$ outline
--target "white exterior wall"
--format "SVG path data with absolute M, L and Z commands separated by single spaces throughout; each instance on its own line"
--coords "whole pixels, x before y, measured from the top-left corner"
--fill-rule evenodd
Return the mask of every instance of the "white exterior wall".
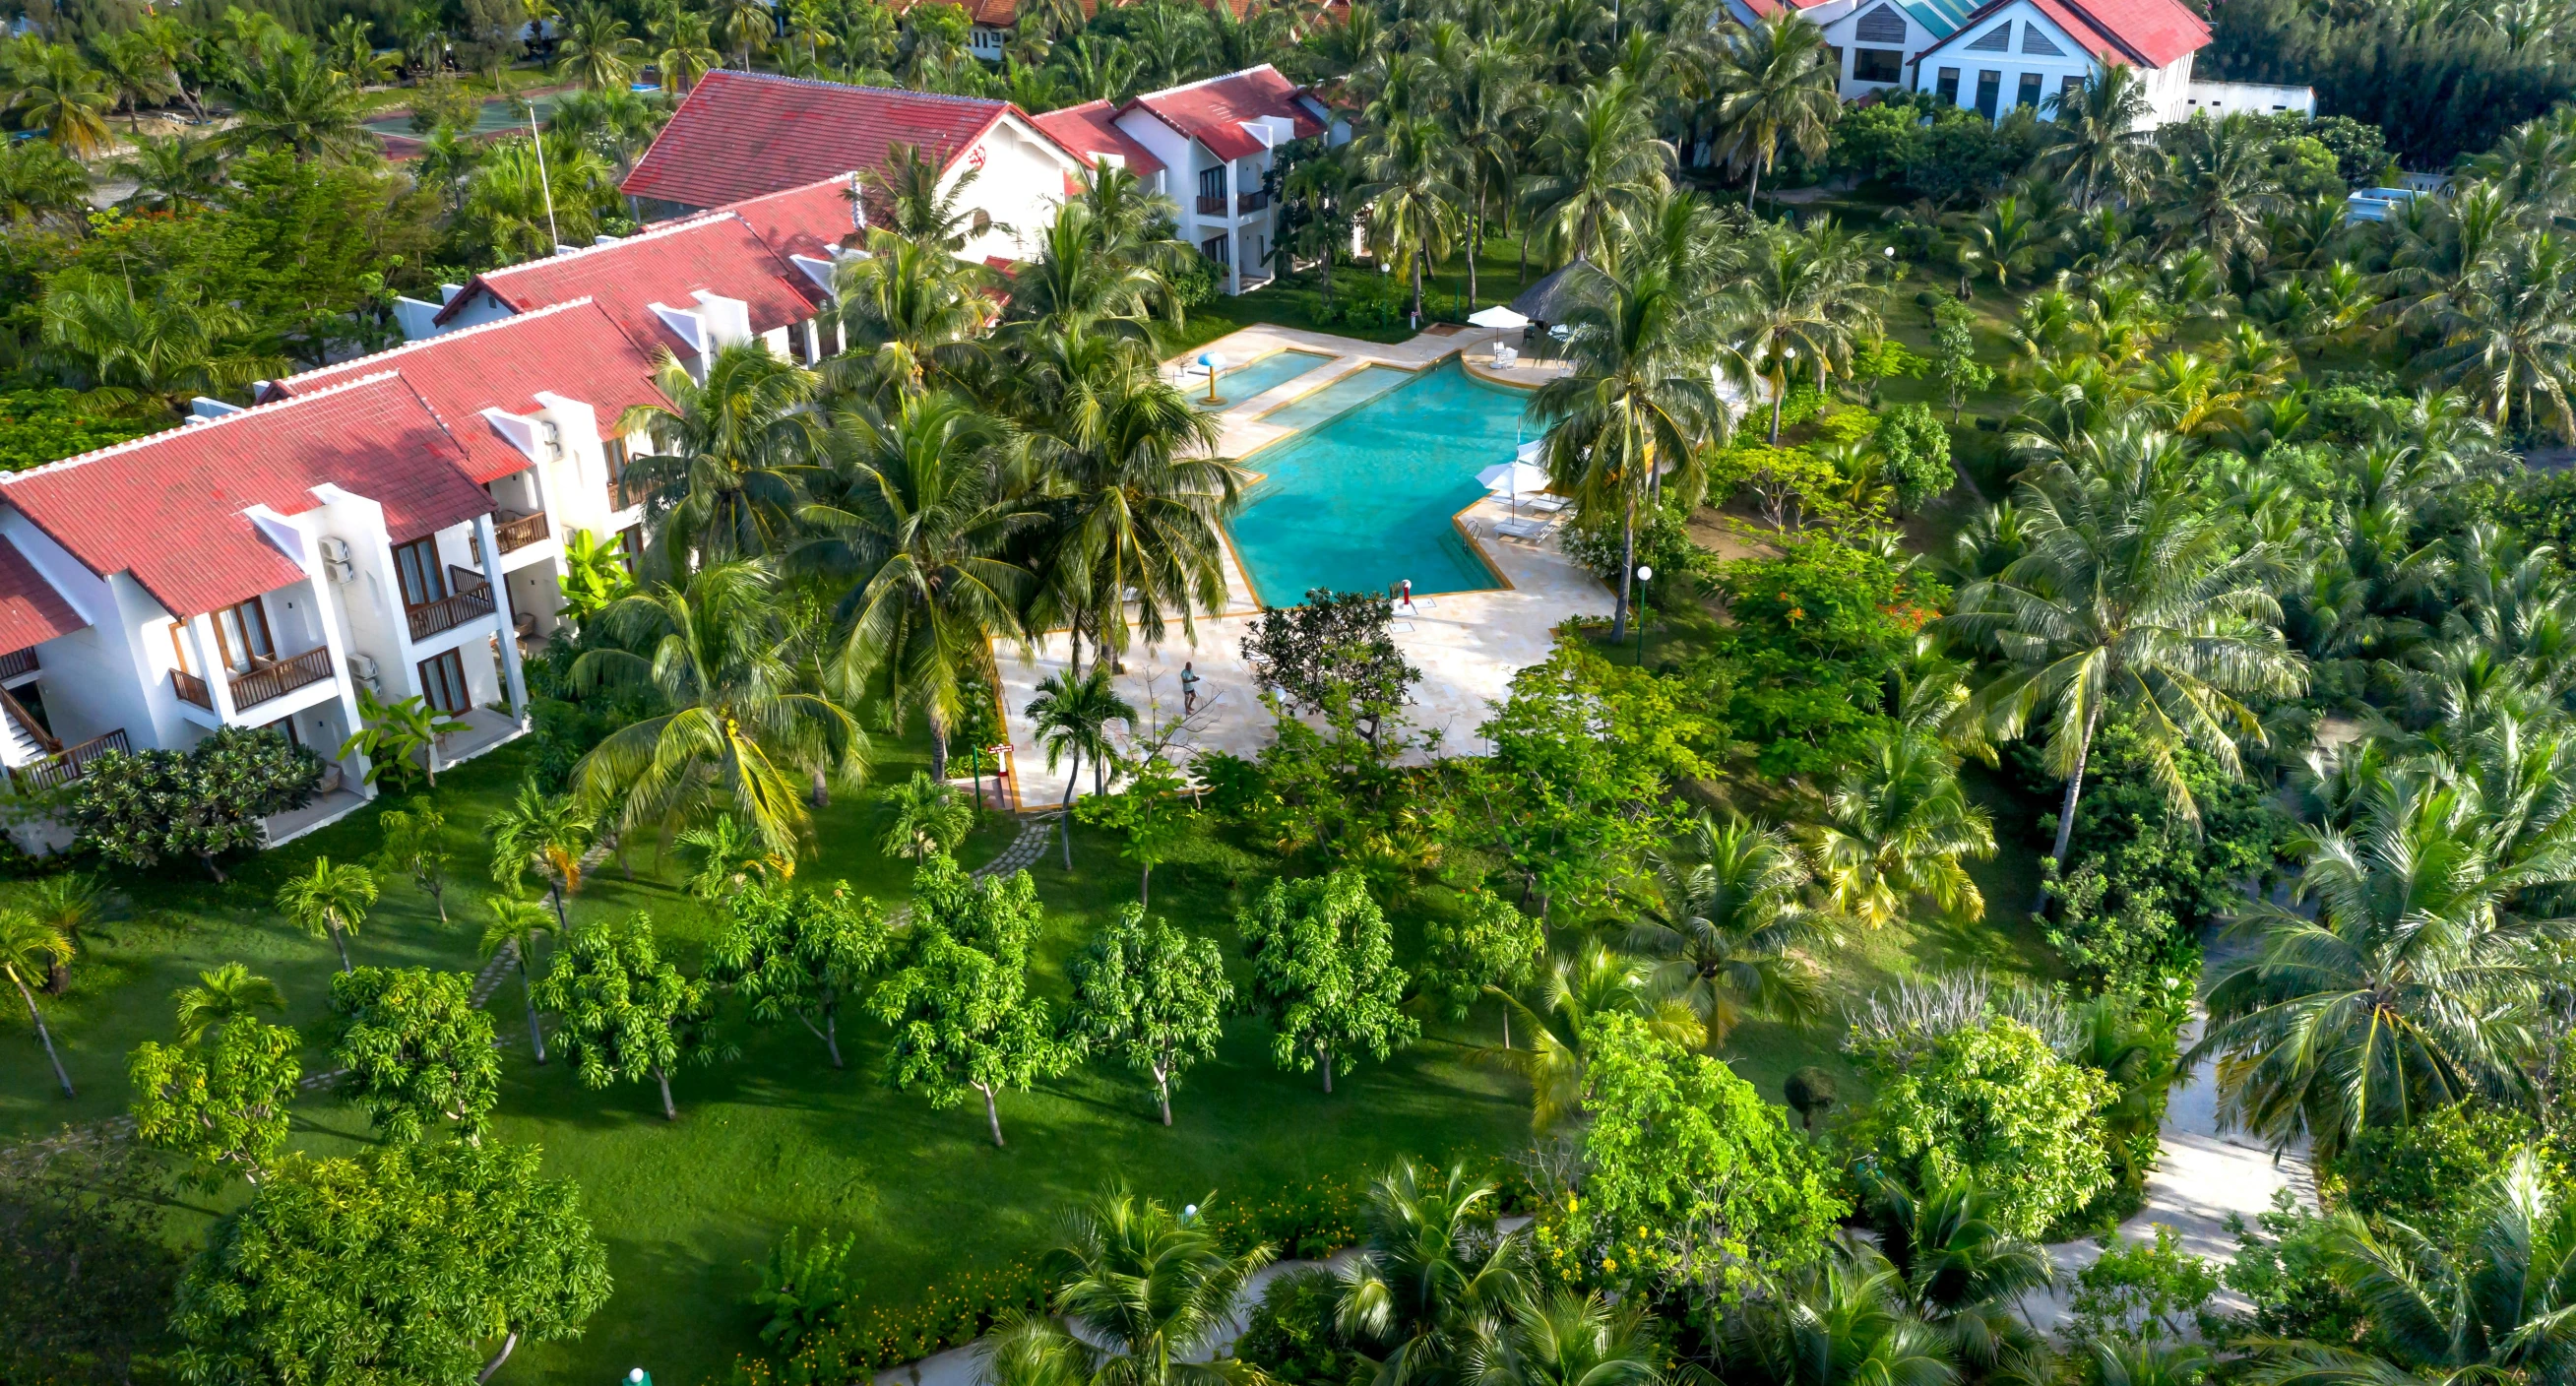
M 1834 0 L 1830 3 L 1801 12 L 1822 28 L 1827 43 L 1841 54 L 1837 91 L 1844 100 L 1854 100 L 1882 91 L 1906 87 L 1914 78 L 1914 61 L 1941 37 L 1892 0 Z M 1890 81 L 1863 81 L 1856 75 L 1861 47 L 1900 53 L 1897 79 Z M 1858 38 L 1862 17 L 1873 17 L 1883 8 L 1904 24 L 1905 34 L 1900 43 Z
M 2035 74 L 2039 79 L 2036 103 L 2041 119 L 2049 118 L 2049 101 L 2063 90 L 2068 81 L 2089 78 L 2097 69 L 2096 61 L 2080 44 L 2026 1 L 2021 0 L 1954 34 L 1948 43 L 1921 56 L 1913 75 L 1913 90 L 1938 92 L 1942 68 L 1958 69 L 1957 105 L 1979 110 L 1980 74 L 1991 72 L 1999 77 L 1993 113 L 1998 119 L 2017 105 L 2024 76 Z M 2166 67 L 2141 69 L 2155 124 L 2184 119 L 2193 56 L 2188 54 Z M 2010 39 L 2004 51 L 1974 51 L 1971 46 L 2009 24 Z M 2034 30 L 2057 54 L 2030 52 Z
M 2261 114 L 2290 113 L 2313 119 L 2315 112 L 2315 95 L 2313 87 L 2219 81 L 2193 81 L 2188 84 L 2184 100 L 2185 117 L 2206 111 L 2214 116 L 2238 112 Z
M 1030 252 L 1064 200 L 1066 177 L 1079 172 L 1078 162 L 1034 127 L 1014 116 L 1006 115 L 953 163 L 943 178 L 943 191 L 952 191 L 981 156 L 981 170 L 966 195 L 967 206 L 984 209 L 995 225 L 983 236 L 972 238 L 958 254 L 976 262 L 992 256 L 1018 260 Z

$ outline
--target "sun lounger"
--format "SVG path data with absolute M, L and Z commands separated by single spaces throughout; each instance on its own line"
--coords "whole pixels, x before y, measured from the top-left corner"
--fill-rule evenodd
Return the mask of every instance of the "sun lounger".
M 1506 368 L 1516 365 L 1518 358 L 1518 351 L 1509 345 L 1497 343 L 1493 350 L 1493 365 L 1498 368 Z
M 1533 519 L 1514 518 L 1495 521 L 1493 531 L 1499 537 L 1514 539 L 1532 543 L 1541 541 L 1553 527 L 1549 522 Z
M 1522 498 L 1520 504 L 1527 510 L 1541 514 L 1553 514 L 1565 509 L 1570 502 L 1565 497 L 1553 495 L 1536 495 Z

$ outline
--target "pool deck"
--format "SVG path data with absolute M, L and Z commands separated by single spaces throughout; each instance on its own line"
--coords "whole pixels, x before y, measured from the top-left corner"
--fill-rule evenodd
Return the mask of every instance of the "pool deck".
M 1563 556 L 1552 539 L 1536 545 L 1493 539 L 1490 524 L 1512 514 L 1508 502 L 1486 498 L 1460 514 L 1470 542 L 1510 585 L 1504 588 L 1426 596 L 1395 614 L 1395 639 L 1424 675 L 1406 712 L 1415 734 L 1436 731 L 1449 753 L 1482 751 L 1476 732 L 1519 669 L 1545 660 L 1553 645 L 1552 628 L 1574 615 L 1608 615 L 1613 597 L 1592 575 Z M 1239 647 L 1259 610 L 1230 545 L 1225 557 L 1228 598 L 1223 614 L 1198 618 L 1194 644 L 1174 628 L 1163 647 L 1131 649 L 1119 689 L 1142 715 L 1132 737 L 1123 726 L 1112 732 L 1124 748 L 1162 735 L 1184 763 L 1191 752 L 1215 749 L 1250 758 L 1272 740 L 1273 717 L 1261 704 Z M 1310 331 L 1264 326 L 1233 333 L 1212 346 L 1237 361 L 1289 347 L 1333 354 L 1329 362 L 1221 415 L 1223 456 L 1241 457 L 1292 432 L 1254 417 L 1372 364 L 1424 370 L 1466 347 L 1471 374 L 1493 380 L 1486 331 L 1423 335 L 1400 344 L 1372 344 Z M 1025 709 L 1040 681 L 1066 667 L 1068 646 L 1062 631 L 1043 636 L 1027 659 L 1015 644 L 997 642 L 996 655 L 1012 748 L 1012 805 L 1024 813 L 1053 809 L 1065 795 L 1066 766 L 1049 773 Z M 1201 677 L 1198 711 L 1184 719 L 1178 675 L 1187 660 Z M 1544 378 L 1537 371 L 1515 370 L 1500 378 L 1526 386 Z M 1177 377 L 1181 362 L 1165 366 Z

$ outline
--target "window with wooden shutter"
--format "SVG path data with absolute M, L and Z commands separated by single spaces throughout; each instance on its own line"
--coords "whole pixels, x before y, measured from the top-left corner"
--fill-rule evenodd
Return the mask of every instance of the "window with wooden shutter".
M 1854 26 L 1854 37 L 1858 42 L 1868 44 L 1902 45 L 1908 36 L 1905 19 L 1891 6 L 1882 4 L 1861 17 Z

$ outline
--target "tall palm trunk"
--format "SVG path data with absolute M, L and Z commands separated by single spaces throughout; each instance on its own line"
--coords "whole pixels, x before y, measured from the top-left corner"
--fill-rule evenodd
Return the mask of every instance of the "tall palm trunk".
M 1077 745 L 1073 750 L 1066 789 L 1060 810 L 1060 829 L 1063 841 L 1063 856 L 1065 869 L 1070 871 L 1072 867 L 1071 830 L 1073 823 L 1070 812 L 1070 806 L 1073 801 L 1080 771 L 1081 751 Z
M 2062 875 L 2070 854 L 2072 832 L 2091 741 L 2095 726 L 2088 720 L 2078 746 L 2075 762 L 2067 780 L 2061 807 L 2053 854 Z M 2045 910 L 2048 903 L 2048 890 L 2043 882 L 2032 907 L 2035 912 Z
M 519 974 L 522 980 L 523 998 L 535 1062 L 541 1066 L 548 1062 L 538 1011 L 534 1003 L 532 984 L 525 945 L 515 948 Z
M 66 1097 L 76 1097 L 74 1087 L 61 1062 L 35 999 L 23 980 L 17 980 L 13 972 L 13 977 L 27 1006 L 33 1023 Z
M 330 935 L 337 949 L 344 973 L 350 973 L 354 971 L 341 926 L 337 921 L 331 921 L 328 926 Z
M 1622 557 L 1617 605 L 1612 635 L 1612 643 L 1617 646 L 1624 638 L 1632 600 L 1631 589 L 1634 573 L 1634 527 L 1636 503 L 1634 488 L 1630 487 L 1623 520 Z

